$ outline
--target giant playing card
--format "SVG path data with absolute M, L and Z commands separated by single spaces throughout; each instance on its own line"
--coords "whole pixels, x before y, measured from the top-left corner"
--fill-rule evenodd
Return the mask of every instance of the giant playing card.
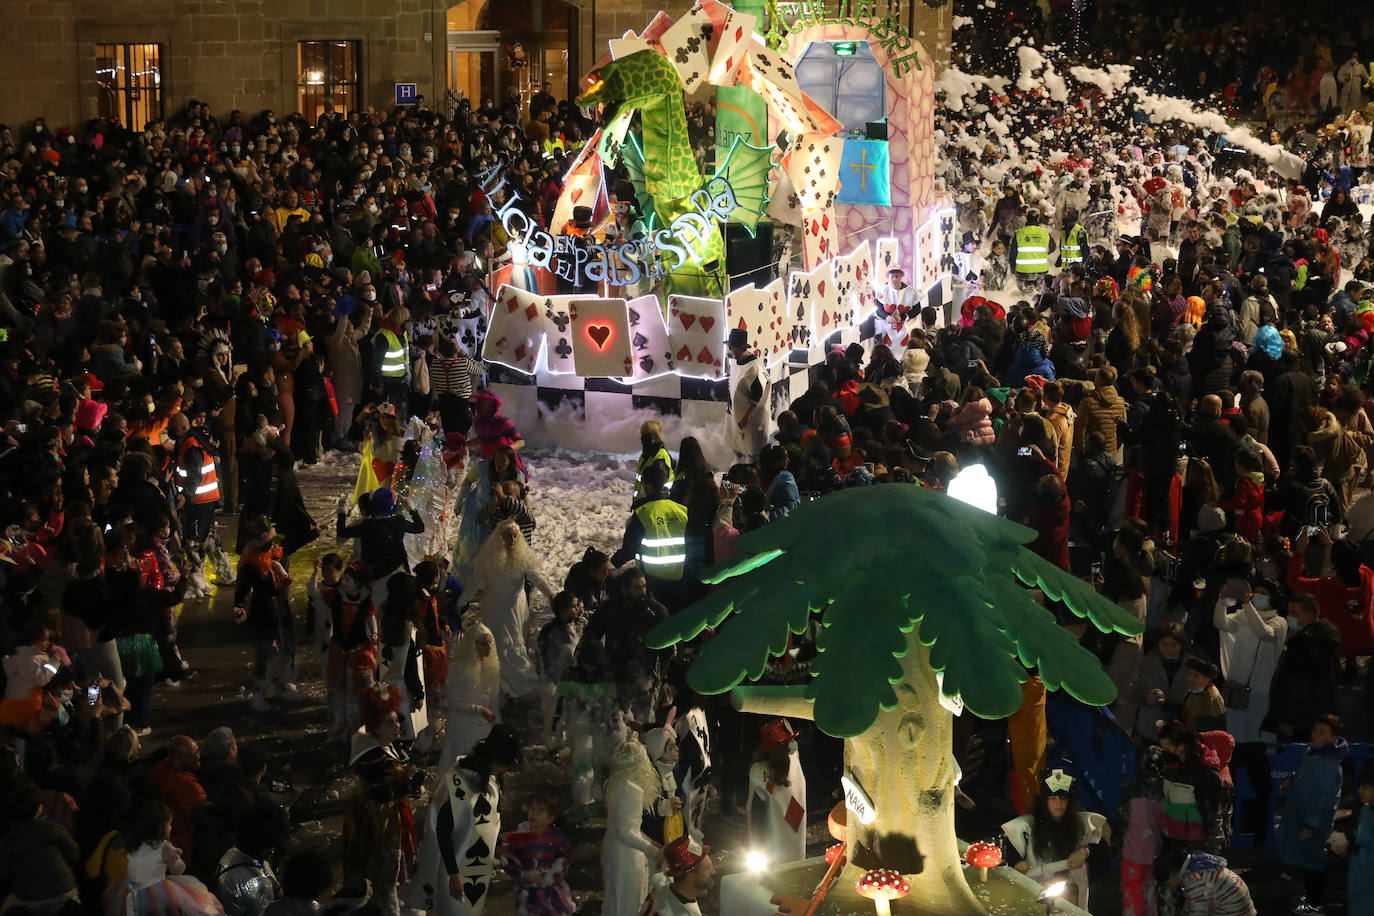
M 711 379 L 724 378 L 725 340 L 728 333 L 724 300 L 670 294 L 668 328 L 671 354 L 676 370 L 682 375 Z
M 807 349 L 822 342 L 814 336 L 821 317 L 833 322 L 836 295 L 832 262 L 827 260 L 810 271 L 792 273 L 789 280 L 788 316 L 791 329 L 789 343 L 792 349 Z
M 502 286 L 492 307 L 490 324 L 482 351 L 482 358 L 510 367 L 526 374 L 533 374 L 537 361 L 545 328 L 543 313 L 543 304 L 545 297 L 510 286 Z
M 669 373 L 675 368 L 666 325 L 657 295 L 647 295 L 629 301 L 627 306 L 630 329 L 630 346 L 634 364 L 632 381 L 642 381 Z
M 790 350 L 790 324 L 785 296 L 786 282 L 780 278 L 762 288 L 750 284 L 731 292 L 727 297 L 727 309 L 730 329 L 744 329 L 749 335 L 750 346 L 758 351 L 766 366 L 773 365 Z
M 571 342 L 577 375 L 584 377 L 628 377 L 633 375 L 627 305 L 624 299 L 575 298 L 568 305 L 571 321 Z

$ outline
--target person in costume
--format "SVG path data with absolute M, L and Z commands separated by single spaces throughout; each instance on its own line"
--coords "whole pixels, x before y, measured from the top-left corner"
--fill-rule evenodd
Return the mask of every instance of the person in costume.
M 452 562 L 453 571 L 461 576 L 470 569 L 480 549 L 492 532 L 479 524 L 477 515 L 493 501 L 499 486 L 507 482 L 527 480 L 515 450 L 507 446 L 497 449 L 490 459 L 470 462 L 466 473 L 457 490 L 460 494 L 461 516 Z
M 325 620 L 324 627 L 327 634 L 325 668 L 326 700 L 328 720 L 326 740 L 331 743 L 348 743 L 362 723 L 358 700 L 359 692 L 374 680 L 377 663 L 378 629 L 376 615 L 366 577 L 353 565 L 343 570 L 335 584 L 319 587 L 311 597 L 318 615 Z
M 727 347 L 730 355 L 735 361 L 730 408 L 729 440 L 737 457 L 746 462 L 753 462 L 767 442 L 769 418 L 769 382 L 763 362 L 754 352 L 746 329 L 734 328 L 729 332 Z
M 672 716 L 670 712 L 669 722 L 663 726 L 647 730 L 642 735 L 642 740 L 660 780 L 659 788 L 661 795 L 655 802 L 653 811 L 643 817 L 643 831 L 656 841 L 666 845 L 686 832 L 683 813 L 684 801 L 674 770 L 679 756 L 677 734 L 671 722 Z
M 365 725 L 353 737 L 349 764 L 359 779 L 359 786 L 346 810 L 343 827 L 343 859 L 345 874 L 365 877 L 371 883 L 374 894 L 384 916 L 397 916 L 400 911 L 398 889 L 411 879 L 416 861 L 416 838 L 410 799 L 420 791 L 425 774 L 411 767 L 403 751 L 395 745 L 401 734 L 400 714 L 401 693 L 394 685 L 383 683 L 362 690 L 359 699 Z
M 641 819 L 644 813 L 653 811 L 655 802 L 661 795 L 661 778 L 638 737 L 632 734 L 615 752 L 611 760 L 611 772 L 605 788 L 607 826 L 602 846 L 603 890 L 602 913 L 606 916 L 636 916 L 648 892 L 649 867 L 650 857 L 657 856 L 660 846 L 641 831 Z
M 414 577 L 399 571 L 389 578 L 386 602 L 380 609 L 380 647 L 378 655 L 378 682 L 396 686 L 402 700 L 398 711 L 401 724 L 400 740 L 410 746 L 430 724 L 426 702 L 428 688 L 423 676 L 422 653 L 417 635 L 416 621 L 418 614 L 417 588 Z
M 559 714 L 554 727 L 555 736 L 562 735 L 570 750 L 573 804 L 583 813 L 602 797 L 603 776 L 608 770 L 614 751 L 624 739 L 625 725 L 603 643 L 596 638 L 582 638 L 574 654 L 574 662 L 557 685 Z
M 489 734 L 495 722 L 499 721 L 499 707 L 501 683 L 500 663 L 491 631 L 479 621 L 473 620 L 466 625 L 455 649 L 447 690 L 448 719 L 440 761 L 440 770 L 445 769 L 458 759 L 470 753 L 476 744 Z
M 278 687 L 278 696 L 289 703 L 300 703 L 304 698 L 294 683 L 296 670 L 294 621 L 289 602 L 290 577 L 282 563 L 283 551 L 277 540 L 277 533 L 269 517 L 259 516 L 247 523 L 245 546 L 240 558 L 234 595 L 233 618 L 236 623 L 247 625 L 254 647 L 253 681 L 254 691 L 249 704 L 254 712 L 268 711 L 267 692 L 274 680 Z
M 518 698 L 538 689 L 539 679 L 527 647 L 526 629 L 530 614 L 526 586 L 527 582 L 543 592 L 551 603 L 554 597 L 554 590 L 538 569 L 538 562 L 516 524 L 509 520 L 498 525 L 492 538 L 484 545 L 476 558 L 468 588 L 472 595 L 479 595 L 482 621 L 492 630 L 501 665 L 502 680 L 508 693 Z
M 507 725 L 499 724 L 465 756 L 459 759 L 441 775 L 426 814 L 423 839 L 413 879 L 402 897 L 408 906 L 442 916 L 481 916 L 486 904 L 500 833 L 500 778 L 523 763 L 521 741 Z
M 361 460 L 351 502 L 359 503 L 364 495 L 383 487 L 390 487 L 395 467 L 405 442 L 405 431 L 402 421 L 393 414 L 370 406 L 361 411 L 358 419 L 363 425 L 365 436 L 361 450 Z
M 125 839 L 128 867 L 125 877 L 107 893 L 107 916 L 223 916 L 225 910 L 220 902 L 201 881 L 184 873 L 186 867 L 179 849 L 170 842 L 172 811 L 160 801 L 152 800 L 145 803 L 126 832 Z
M 452 633 L 442 617 L 440 605 L 440 573 L 436 558 L 428 557 L 415 565 L 413 572 L 417 587 L 417 639 L 422 653 L 423 675 L 427 691 L 431 721 L 443 717 L 447 709 L 446 687 L 449 665 L 448 646 Z
M 663 848 L 666 877 L 655 876 L 648 896 L 638 916 L 701 916 L 699 899 L 710 891 L 715 881 L 716 869 L 709 855 L 710 848 L 687 836 L 682 836 Z
M 1016 857 L 1015 868 L 1046 887 L 1063 880 L 1068 882 L 1062 899 L 1085 910 L 1088 904 L 1088 885 L 1087 860 L 1090 846 L 1109 838 L 1110 830 L 1104 815 L 1081 811 L 1073 792 L 1074 779 L 1059 768 L 1046 775 L 1031 812 L 1006 823 L 1002 828 Z
M 577 908 L 566 879 L 567 868 L 571 857 L 570 843 L 565 833 L 556 826 L 553 804 L 547 797 L 535 795 L 529 802 L 527 820 L 515 831 L 506 834 L 502 841 L 502 865 L 514 881 L 516 888 L 516 916 L 570 916 Z
M 806 782 L 796 743 L 798 735 L 785 719 L 774 719 L 760 727 L 760 742 L 755 751 L 749 773 L 750 794 L 747 815 L 748 830 L 753 846 L 765 854 L 770 865 L 805 859 L 806 797 Z
M 490 460 L 501 447 L 509 447 L 517 452 L 524 446 L 524 440 L 513 421 L 500 412 L 501 401 L 492 391 L 481 391 L 474 396 L 475 410 L 472 433 L 467 441 L 469 446 L 477 446 L 483 459 Z
M 347 521 L 347 507 L 342 496 L 337 503 L 336 537 L 340 539 L 355 537 L 354 559 L 368 567 L 372 578 L 371 587 L 374 603 L 380 607 L 385 604 L 389 578 L 396 572 L 409 572 L 410 566 L 404 538 L 406 534 L 417 534 L 425 530 L 424 520 L 410 502 L 402 498 L 401 503 L 407 511 L 403 514 L 397 512 L 398 500 L 391 488 L 383 487 L 367 495 L 358 505 L 363 517 L 350 525 Z

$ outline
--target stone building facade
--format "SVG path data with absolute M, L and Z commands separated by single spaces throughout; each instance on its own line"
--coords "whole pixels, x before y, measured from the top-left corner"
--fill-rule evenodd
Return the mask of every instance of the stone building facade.
M 297 111 L 312 88 L 303 84 L 330 79 L 305 60 L 309 48 L 327 44 L 353 61 L 348 88 L 337 90 L 348 107 L 394 105 L 397 83 L 412 83 L 431 107 L 441 106 L 448 86 L 450 0 L 101 0 L 5 0 L 5 53 L 0 55 L 0 123 L 19 124 L 42 114 L 55 129 L 113 111 L 135 121 L 146 111 L 129 100 L 147 99 L 149 89 L 130 94 L 109 86 L 115 58 L 122 75 L 147 71 L 139 55 L 149 51 L 157 61 L 156 87 L 163 115 L 171 115 L 192 99 L 203 100 L 218 116 L 236 108 L 252 114 L 267 107 L 279 112 Z M 570 86 L 554 85 L 560 96 L 605 52 L 609 39 L 643 28 L 659 8 L 678 16 L 690 8 L 690 0 L 646 4 L 641 0 L 562 0 L 577 10 L 566 70 Z M 939 68 L 948 63 L 951 6 L 932 11 L 919 0 L 905 0 L 915 6 L 902 13 Z M 309 98 L 320 100 L 332 87 L 323 84 Z M 489 5 L 493 0 L 465 0 Z

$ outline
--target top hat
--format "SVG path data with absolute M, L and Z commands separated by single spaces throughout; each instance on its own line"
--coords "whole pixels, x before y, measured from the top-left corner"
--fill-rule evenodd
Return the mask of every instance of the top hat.
M 727 346 L 731 348 L 741 348 L 748 349 L 750 346 L 749 336 L 747 330 L 742 328 L 734 328 L 730 330 L 727 340 Z
M 779 745 L 785 744 L 794 740 L 800 736 L 798 732 L 793 731 L 787 720 L 779 718 L 765 723 L 760 729 L 760 751 L 767 751 Z
M 691 873 L 708 853 L 711 847 L 702 845 L 695 840 L 684 834 L 673 841 L 664 845 L 662 851 L 668 875 L 672 878 L 679 878 Z

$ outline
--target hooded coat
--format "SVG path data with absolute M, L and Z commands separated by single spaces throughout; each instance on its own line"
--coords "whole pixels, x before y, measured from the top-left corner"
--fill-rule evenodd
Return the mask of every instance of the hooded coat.
M 1325 846 L 1330 835 L 1343 781 L 1342 762 L 1349 753 L 1349 747 L 1344 738 L 1338 738 L 1332 743 L 1320 748 L 1310 748 L 1302 760 L 1287 792 L 1284 812 L 1275 837 L 1275 853 L 1284 865 L 1318 872 L 1325 868 Z M 1311 832 L 1305 839 L 1303 832 Z

